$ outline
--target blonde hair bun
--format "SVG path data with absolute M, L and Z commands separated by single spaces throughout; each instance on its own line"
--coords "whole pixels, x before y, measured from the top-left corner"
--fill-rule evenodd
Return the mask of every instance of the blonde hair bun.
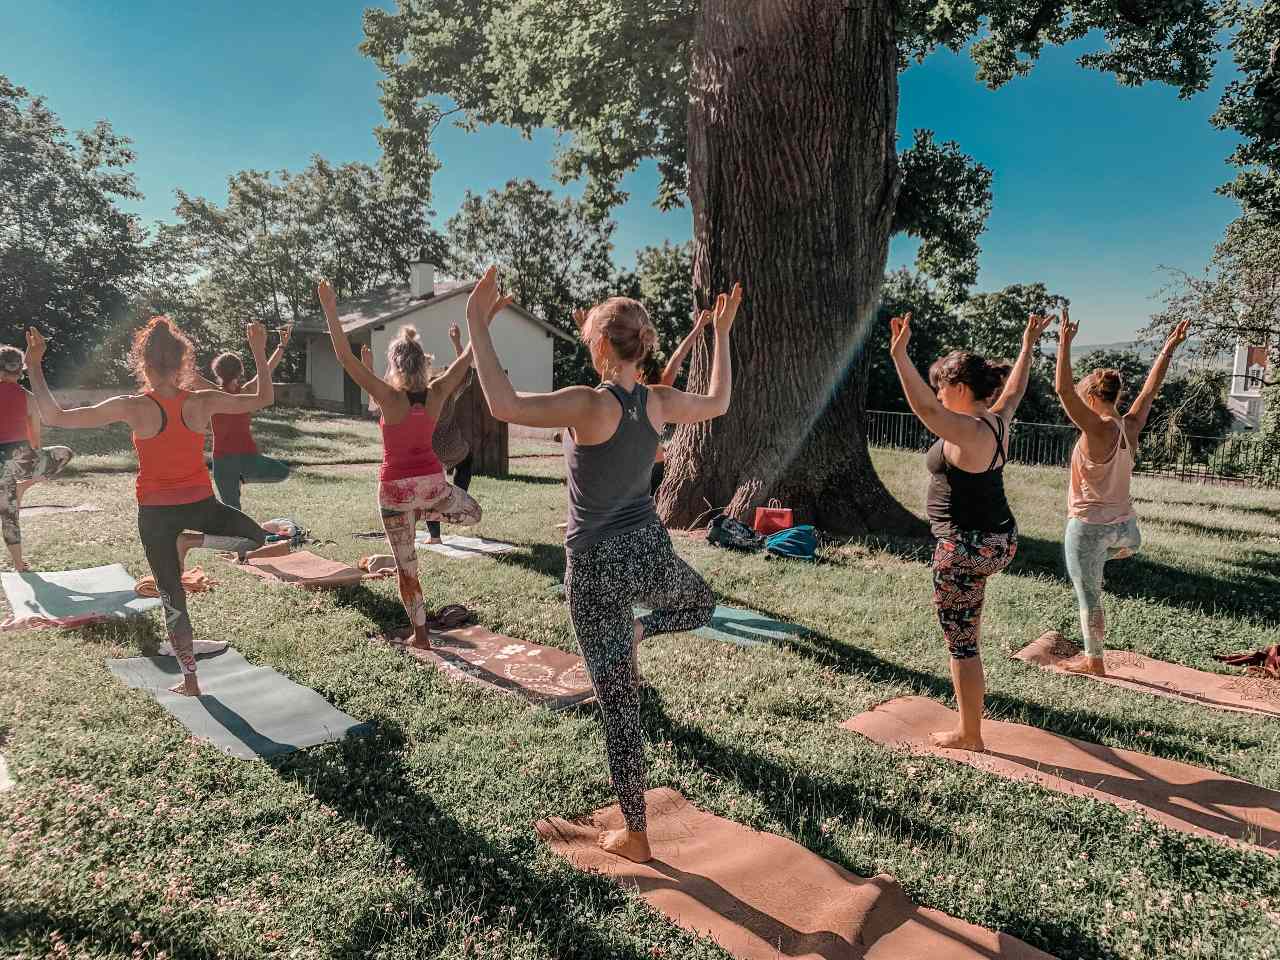
M 400 336 L 405 340 L 412 342 L 418 341 L 419 335 L 415 327 L 408 325 L 403 325 L 400 330 Z

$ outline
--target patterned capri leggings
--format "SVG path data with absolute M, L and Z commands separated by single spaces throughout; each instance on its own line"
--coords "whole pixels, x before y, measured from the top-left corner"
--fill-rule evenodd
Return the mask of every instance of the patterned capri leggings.
M 645 637 L 698 629 L 710 622 L 716 605 L 707 582 L 675 553 L 666 529 L 657 520 L 641 529 L 609 537 L 582 550 L 567 552 L 566 593 L 573 627 L 601 709 L 611 778 L 629 831 L 646 830 L 645 794 L 646 764 L 640 727 L 639 684 L 633 665 L 634 607 L 639 604 L 654 610 L 640 619 Z
M 29 481 L 49 480 L 58 476 L 72 459 L 73 454 L 70 448 L 63 446 L 32 448 L 28 443 L 23 442 L 10 445 L 7 450 L 0 446 L 0 525 L 6 545 L 17 545 L 21 543 L 21 535 L 19 523 L 19 501 L 17 490 L 19 484 Z
M 975 531 L 960 531 L 956 537 L 939 538 L 936 546 L 932 564 L 934 587 L 933 599 L 950 656 L 955 659 L 969 659 L 979 655 L 979 634 L 987 578 L 1007 567 L 1017 553 L 1017 534 L 1015 530 L 1004 534 Z
M 447 482 L 442 472 L 430 475 L 383 482 L 379 485 L 378 500 L 383 526 L 397 566 L 399 591 L 411 623 L 416 627 L 424 627 L 426 623 L 426 609 L 418 574 L 418 564 L 415 544 L 416 526 L 419 521 L 434 521 L 463 526 L 477 524 L 482 516 L 481 507 L 467 492 Z
M 1107 561 L 1132 556 L 1141 547 L 1141 535 L 1136 518 L 1109 524 L 1087 523 L 1077 518 L 1069 518 L 1064 541 L 1067 568 L 1077 595 L 1085 651 L 1088 656 L 1100 658 L 1104 654 L 1105 620 L 1102 598 L 1104 568 Z

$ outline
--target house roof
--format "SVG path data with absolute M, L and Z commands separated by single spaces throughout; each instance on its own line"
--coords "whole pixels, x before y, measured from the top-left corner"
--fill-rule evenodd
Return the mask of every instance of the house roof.
M 426 297 L 412 297 L 408 285 L 388 284 L 373 289 L 360 297 L 338 302 L 339 320 L 344 332 L 349 335 L 368 328 L 385 324 L 422 309 L 433 307 L 442 302 L 470 294 L 479 280 L 464 281 L 444 281 L 435 283 L 433 295 Z M 573 337 L 534 315 L 518 304 L 512 303 L 509 308 L 547 332 L 567 342 L 574 342 Z M 327 335 L 327 327 L 319 317 L 312 317 L 298 322 L 296 330 L 300 334 Z

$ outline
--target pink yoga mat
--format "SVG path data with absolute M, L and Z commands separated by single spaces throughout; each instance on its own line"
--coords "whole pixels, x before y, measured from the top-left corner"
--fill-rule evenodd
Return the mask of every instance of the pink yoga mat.
M 381 638 L 411 655 L 442 670 L 451 678 L 479 684 L 507 694 L 518 694 L 533 703 L 556 710 L 594 700 L 594 690 L 584 662 L 580 656 L 549 647 L 496 634 L 480 626 L 471 626 L 439 633 L 431 630 L 431 649 L 420 649 L 407 645 L 413 634 L 406 628 Z
M 553 818 L 537 822 L 536 830 L 555 852 L 583 871 L 598 872 L 637 889 L 644 900 L 682 928 L 708 937 L 741 960 L 990 960 L 994 958 L 1052 960 L 1051 956 L 1017 939 L 913 904 L 893 877 L 862 878 L 787 839 L 751 829 L 700 810 L 676 792 L 665 787 L 646 792 L 650 844 L 655 859 L 640 865 L 600 851 L 595 841 L 601 830 L 621 828 L 623 821 L 618 805 L 603 809 L 579 822 Z
M 378 579 L 394 575 L 394 571 L 383 571 L 370 574 L 344 563 L 324 558 L 307 551 L 301 551 L 283 556 L 260 556 L 235 565 L 239 569 L 272 582 L 284 583 L 309 589 L 331 589 L 357 584 L 363 580 Z
M 1103 658 L 1108 677 L 1068 674 L 1082 677 L 1081 682 L 1095 681 L 1185 702 L 1197 703 L 1220 710 L 1280 716 L 1280 680 L 1257 676 L 1216 674 L 1154 659 L 1128 651 L 1108 649 Z M 1081 654 L 1081 649 L 1056 631 L 1049 631 L 1014 655 L 1017 659 L 1061 673 L 1060 663 Z
M 1095 797 L 1125 809 L 1136 810 L 1178 831 L 1241 843 L 1272 854 L 1280 853 L 1280 793 L 1190 764 L 1086 742 L 1025 725 L 989 720 L 983 722 L 984 753 L 936 748 L 928 739 L 931 732 L 955 728 L 958 715 L 940 704 L 925 697 L 904 697 L 881 704 L 841 725 L 879 743 L 943 757 L 1010 779 L 1028 781 L 1064 794 Z

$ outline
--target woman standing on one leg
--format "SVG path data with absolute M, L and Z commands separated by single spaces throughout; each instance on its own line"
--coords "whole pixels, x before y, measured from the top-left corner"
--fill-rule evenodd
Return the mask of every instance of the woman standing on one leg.
M 951 658 L 950 668 L 960 713 L 959 729 L 933 733 L 934 744 L 955 749 L 983 750 L 981 727 L 985 683 L 979 648 L 980 629 L 986 579 L 1006 567 L 1017 551 L 1017 529 L 1005 496 L 1002 477 L 1010 425 L 1027 386 L 1033 348 L 1052 318 L 1033 316 L 1028 320 L 1019 356 L 1013 368 L 958 350 L 935 362 L 930 369 L 931 392 L 907 354 L 911 314 L 891 319 L 891 354 L 910 407 L 929 430 L 940 438 L 930 449 L 925 462 L 931 475 L 926 509 L 937 542 L 933 559 L 934 602 Z
M 649 388 L 638 382 L 639 368 L 658 337 L 642 305 L 628 298 L 611 298 L 591 309 L 581 331 L 603 383 L 599 388 L 571 387 L 546 395 L 516 392 L 498 360 L 487 322 L 510 299 L 500 296 L 492 267 L 470 295 L 468 318 L 477 371 L 491 412 L 498 420 L 527 426 L 563 428 L 569 488 L 566 590 L 573 626 L 601 708 L 611 777 L 627 827 L 600 837 L 604 849 L 640 863 L 650 858 L 644 801 L 645 760 L 639 720 L 639 686 L 632 654 L 641 639 L 663 633 L 694 630 L 709 622 L 716 605 L 706 582 L 675 553 L 648 493 L 651 465 L 664 423 L 695 423 L 721 416 L 728 408 L 731 391 L 729 333 L 741 300 L 741 288 L 719 298 L 714 315 L 716 341 L 709 394 L 696 395 L 661 386 Z M 654 612 L 636 621 L 634 605 L 648 605 Z
M 18 384 L 24 369 L 24 353 L 15 347 L 3 346 L 0 350 L 0 526 L 15 572 L 26 572 L 29 568 L 23 557 L 20 526 L 20 503 L 22 495 L 35 482 L 54 478 L 60 474 L 72 458 L 72 450 L 65 446 L 41 447 L 41 420 L 29 394 Z
M 213 438 L 212 477 L 219 501 L 238 510 L 241 508 L 241 484 L 246 483 L 273 483 L 285 481 L 289 474 L 289 466 L 285 461 L 261 456 L 252 433 L 250 413 L 215 415 L 212 419 Z M 218 382 L 196 376 L 195 383 L 203 389 L 217 389 L 232 395 L 256 392 L 257 376 L 245 383 L 243 362 L 237 353 L 225 352 L 213 360 L 212 371 Z M 286 326 L 281 333 L 279 345 L 267 361 L 267 376 L 271 377 L 280 362 L 291 335 L 291 327 Z
M 419 579 L 415 542 L 416 523 L 423 519 L 470 526 L 481 519 L 481 509 L 474 499 L 445 479 L 444 469 L 432 448 L 431 438 L 445 402 L 469 371 L 470 347 L 440 377 L 430 379 L 430 363 L 413 328 L 406 325 L 388 347 L 386 381 L 355 357 L 338 319 L 336 296 L 328 281 L 320 281 L 318 293 L 338 361 L 379 408 L 384 450 L 378 495 L 381 518 L 397 566 L 399 591 L 414 632 L 413 646 L 430 648 L 424 599 Z
M 1110 369 L 1093 370 L 1077 386 L 1073 378 L 1070 349 L 1078 328 L 1064 309 L 1056 367 L 1055 388 L 1066 414 L 1082 432 L 1071 456 L 1067 523 L 1064 541 L 1067 568 L 1077 595 L 1085 651 L 1081 656 L 1061 664 L 1067 670 L 1104 676 L 1105 619 L 1102 601 L 1102 585 L 1105 562 L 1133 555 L 1140 548 L 1141 535 L 1129 490 L 1139 438 L 1177 347 L 1186 340 L 1188 321 L 1181 322 L 1168 337 L 1130 411 L 1121 416 L 1115 405 L 1124 386 L 1119 371 Z
M 169 640 L 179 660 L 184 679 L 171 690 L 189 695 L 200 695 L 193 649 L 193 633 L 181 577 L 186 553 L 196 547 L 245 553 L 264 544 L 266 533 L 253 519 L 215 499 L 203 452 L 206 430 L 213 415 L 249 413 L 269 405 L 274 398 L 270 376 L 260 377 L 256 392 L 231 395 L 218 390 L 188 391 L 195 363 L 192 344 L 167 317 L 155 317 L 134 338 L 129 361 L 145 393 L 115 397 L 91 407 L 63 410 L 50 392 L 40 367 L 46 341 L 35 329 L 29 329 L 27 357 L 34 394 L 43 418 L 50 425 L 68 428 L 92 428 L 125 421 L 131 428 L 140 467 L 136 482 L 139 534 L 164 607 Z M 266 369 L 265 328 L 252 323 L 246 331 L 257 369 Z

